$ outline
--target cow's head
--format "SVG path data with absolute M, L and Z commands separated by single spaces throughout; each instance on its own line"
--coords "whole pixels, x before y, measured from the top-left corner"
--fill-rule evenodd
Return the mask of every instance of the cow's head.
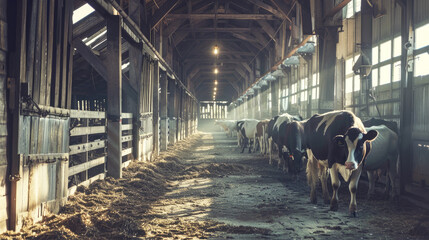
M 373 141 L 378 136 L 378 132 L 374 130 L 371 130 L 367 133 L 362 132 L 359 128 L 350 128 L 345 135 L 338 135 L 333 138 L 334 150 L 334 161 L 345 165 L 346 169 L 352 170 L 357 169 L 359 165 L 366 157 L 369 154 L 370 148 L 369 142 Z

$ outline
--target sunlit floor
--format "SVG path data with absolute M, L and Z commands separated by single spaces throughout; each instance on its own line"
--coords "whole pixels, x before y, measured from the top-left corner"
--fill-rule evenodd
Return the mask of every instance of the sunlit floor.
M 359 218 L 351 218 L 348 214 L 349 193 L 345 183 L 340 190 L 340 209 L 336 212 L 329 211 L 329 205 L 323 203 L 320 192 L 318 205 L 311 204 L 309 200 L 309 188 L 306 183 L 305 172 L 301 174 L 297 180 L 267 163 L 267 157 L 257 153 L 241 153 L 237 147 L 235 139 L 226 137 L 224 133 L 204 133 L 200 144 L 185 160 L 199 166 L 200 173 L 194 178 L 177 181 L 173 182 L 169 192 L 152 206 L 150 213 L 155 215 L 160 219 L 168 220 L 177 219 L 183 222 L 214 221 L 224 223 L 237 228 L 231 228 L 224 232 L 213 233 L 212 238 L 269 239 L 421 239 L 427 238 L 424 232 L 419 231 L 418 226 L 429 226 L 429 216 L 426 211 L 421 210 L 406 204 L 399 206 L 384 200 L 377 200 L 369 201 L 365 200 L 366 187 L 362 184 L 358 197 Z

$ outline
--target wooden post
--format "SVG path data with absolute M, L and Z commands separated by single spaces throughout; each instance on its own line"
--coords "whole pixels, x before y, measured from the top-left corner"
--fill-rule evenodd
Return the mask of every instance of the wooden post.
M 168 140 L 169 119 L 168 118 L 168 101 L 167 97 L 168 85 L 167 73 L 162 73 L 160 79 L 160 85 L 161 89 L 160 100 L 160 106 L 161 130 L 161 145 L 160 150 L 167 150 Z
M 167 106 L 168 110 L 169 126 L 169 135 L 168 144 L 174 144 L 176 141 L 176 124 L 177 120 L 176 115 L 176 84 L 174 80 L 169 80 L 168 83 L 169 93 L 168 98 L 168 102 Z
M 154 65 L 153 86 L 153 138 L 153 148 L 152 159 L 158 155 L 159 153 L 159 61 L 156 61 Z
M 10 190 L 10 201 L 9 228 L 14 231 L 19 231 L 19 224 L 18 222 L 19 214 L 22 209 L 22 197 L 23 181 L 18 179 L 22 176 L 23 163 L 22 159 L 19 155 L 20 109 L 19 105 L 20 99 L 20 84 L 26 82 L 26 27 L 27 5 L 27 1 L 22 0 L 18 0 L 16 6 L 16 13 L 11 13 L 11 16 L 15 16 L 17 20 L 15 27 L 15 36 L 16 42 L 10 44 L 9 48 L 14 50 L 9 52 L 9 57 L 7 60 L 11 64 L 7 64 L 8 68 L 7 70 L 8 74 L 11 78 L 10 87 L 10 100 L 8 106 L 11 114 L 8 119 L 11 123 L 11 133 L 8 134 L 12 144 L 8 150 L 11 160 L 10 177 Z
M 121 105 L 122 93 L 121 64 L 122 66 L 121 55 L 121 18 L 116 15 L 107 17 L 107 54 L 109 61 L 106 61 L 107 77 L 108 78 L 107 85 L 107 138 L 108 142 L 107 147 L 107 174 L 115 178 L 122 178 L 122 148 L 121 139 L 122 135 L 121 128 L 121 114 L 122 110 Z

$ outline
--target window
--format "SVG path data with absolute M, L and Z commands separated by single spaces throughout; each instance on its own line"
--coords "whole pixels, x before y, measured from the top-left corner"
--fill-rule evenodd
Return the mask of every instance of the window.
M 301 97 L 300 101 L 302 102 L 307 101 L 307 91 L 302 91 L 301 93 Z
M 415 49 L 419 49 L 429 45 L 428 41 L 429 37 L 429 23 L 415 29 Z
M 372 48 L 372 64 L 374 65 L 379 63 L 379 56 L 378 51 L 379 47 L 377 46 L 376 46 Z
M 272 102 L 271 93 L 270 91 L 268 94 L 268 102 L 267 100 L 268 104 L 268 109 L 271 109 L 272 105 L 272 104 L 271 100 Z
M 301 89 L 299 90 L 303 90 L 307 89 L 308 81 L 308 80 L 309 79 L 305 78 L 301 80 Z
M 312 89 L 312 99 L 318 99 L 318 86 L 316 89 L 316 87 Z
M 346 7 L 346 18 L 351 18 L 353 15 L 354 14 L 353 9 L 353 1 L 352 1 L 348 3 Z
M 353 77 L 350 77 L 346 78 L 346 93 L 350 93 L 353 92 Z
M 385 42 L 381 44 L 380 45 L 380 62 L 382 62 L 390 59 L 392 55 L 391 40 Z
M 429 73 L 429 54 L 425 52 L 421 54 L 420 54 L 415 57 L 415 65 L 414 75 L 415 77 L 420 76 L 428 75 Z
M 312 79 L 312 86 L 316 86 L 318 83 L 318 73 L 316 74 L 317 73 L 313 74 Z
M 372 87 L 374 87 L 378 86 L 378 68 L 374 68 L 374 70 L 373 68 L 371 74 L 372 80 Z
M 353 72 L 352 68 L 353 66 L 353 58 L 350 58 L 346 60 L 346 69 L 345 71 L 346 75 L 354 73 Z
M 391 64 L 390 64 L 380 67 L 380 85 L 382 85 L 387 84 L 391 82 Z
M 74 25 L 77 21 L 78 22 L 93 12 L 94 12 L 94 9 L 87 3 L 77 9 L 73 11 L 73 14 L 72 21 Z
M 359 76 L 355 76 L 354 79 L 354 90 L 355 92 L 360 90 L 360 78 Z
M 393 57 L 397 57 L 401 55 L 402 51 L 402 47 L 401 36 L 399 36 L 394 39 L 394 44 Z
M 401 63 L 402 62 L 398 61 L 394 63 L 393 68 L 394 68 L 393 71 L 393 77 L 392 81 L 395 82 L 400 81 L 401 79 Z
M 355 11 L 356 13 L 361 11 L 361 0 L 354 0 L 355 7 Z

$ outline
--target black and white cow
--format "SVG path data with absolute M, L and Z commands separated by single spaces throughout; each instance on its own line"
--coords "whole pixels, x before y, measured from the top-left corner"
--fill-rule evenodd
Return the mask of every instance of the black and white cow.
M 302 117 L 298 116 L 294 116 L 287 113 L 283 113 L 285 114 L 273 117 L 268 124 L 267 131 L 268 144 L 269 156 L 269 163 L 272 164 L 272 153 L 275 147 L 277 148 L 278 152 L 279 159 L 278 160 L 278 167 L 280 167 L 282 163 L 283 158 L 282 154 L 283 148 L 284 145 L 280 143 L 280 136 L 281 134 L 279 130 L 282 124 L 286 124 L 293 121 L 301 121 Z
M 384 125 L 378 126 L 366 127 L 367 132 L 374 130 L 378 132 L 377 138 L 372 143 L 373 148 L 367 157 L 364 168 L 367 172 L 369 184 L 368 197 L 369 198 L 374 194 L 376 178 L 386 172 L 386 179 L 385 196 L 389 198 L 390 183 L 392 187 L 392 191 L 390 191 L 390 196 L 392 199 L 396 199 L 399 193 L 398 188 L 398 165 L 399 163 L 398 158 L 399 154 L 398 149 L 398 135 L 391 129 Z
M 252 145 L 255 146 L 255 138 L 257 125 L 260 121 L 253 119 L 247 119 L 239 121 L 241 123 L 236 126 L 239 126 L 239 131 L 241 139 L 242 145 L 242 154 L 247 145 L 249 149 L 249 153 L 251 153 Z
M 293 122 L 285 123 L 281 124 L 279 130 L 280 134 L 279 139 L 279 144 L 285 146 L 283 154 L 283 158 L 286 163 L 287 169 L 289 173 L 297 174 L 301 171 L 302 165 L 304 158 L 307 145 L 307 141 L 304 129 L 305 127 L 306 121 L 291 121 Z
M 371 143 L 377 136 L 378 132 L 374 130 L 367 132 L 366 131 L 361 120 L 349 111 L 334 111 L 323 114 L 317 114 L 310 118 L 305 125 L 305 132 L 307 139 L 307 152 L 308 156 L 307 171 L 307 176 L 308 182 L 311 187 L 310 198 L 313 203 L 317 202 L 315 190 L 317 182 L 320 176 L 322 184 L 323 195 L 325 202 L 329 202 L 329 196 L 327 186 L 327 169 L 329 169 L 332 183 L 333 193 L 330 203 L 330 209 L 334 211 L 338 210 L 338 191 L 340 184 L 338 173 L 340 173 L 344 180 L 349 183 L 349 189 L 351 196 L 349 211 L 351 215 L 356 216 L 357 205 L 356 204 L 356 194 L 359 180 L 363 167 L 365 161 L 371 149 Z

